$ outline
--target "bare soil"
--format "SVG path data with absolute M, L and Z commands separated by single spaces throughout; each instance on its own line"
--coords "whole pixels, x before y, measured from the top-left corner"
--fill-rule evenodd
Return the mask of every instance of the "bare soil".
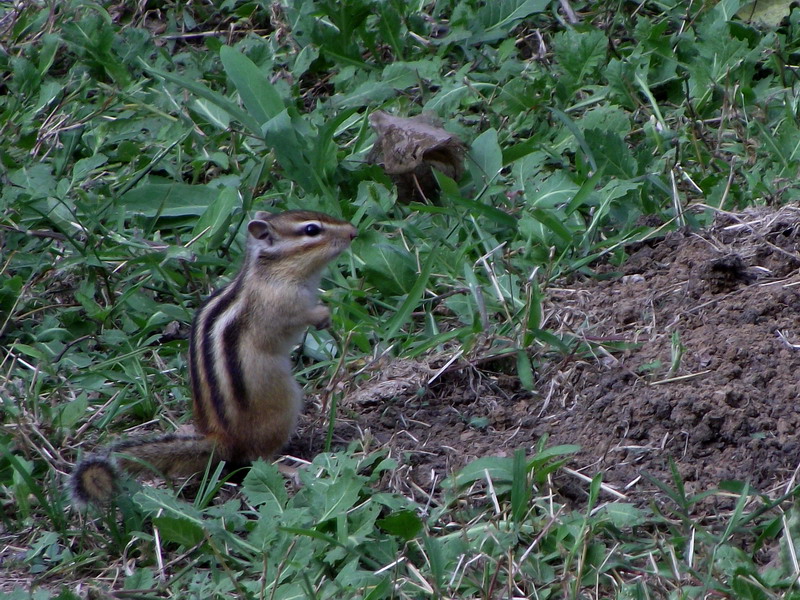
M 452 370 L 428 384 L 444 361 L 441 357 L 428 364 L 400 361 L 380 366 L 372 380 L 347 395 L 340 408 L 335 437 L 341 446 L 356 438 L 366 438 L 372 446 L 386 447 L 402 463 L 393 483 L 414 492 L 434 492 L 441 480 L 473 458 L 490 455 L 508 456 L 520 447 L 532 452 L 539 437 L 549 435 L 549 444 L 579 444 L 581 449 L 568 466 L 590 477 L 601 471 L 604 482 L 635 502 L 651 499 L 656 488 L 646 474 L 666 483 L 672 480 L 670 461 L 674 462 L 689 494 L 715 489 L 725 480 L 747 481 L 760 492 L 776 494 L 792 483 L 800 460 L 798 433 L 800 415 L 800 208 L 787 207 L 740 214 L 720 214 L 712 228 L 702 232 L 678 231 L 628 249 L 629 257 L 622 266 L 594 265 L 598 277 L 570 281 L 548 290 L 545 327 L 584 339 L 593 350 L 543 359 L 534 393 L 522 389 L 508 361 L 478 362 Z M 319 407 L 312 404 L 290 451 L 306 457 L 319 450 L 325 426 Z M 565 497 L 580 501 L 588 487 L 579 475 L 565 473 L 556 482 Z

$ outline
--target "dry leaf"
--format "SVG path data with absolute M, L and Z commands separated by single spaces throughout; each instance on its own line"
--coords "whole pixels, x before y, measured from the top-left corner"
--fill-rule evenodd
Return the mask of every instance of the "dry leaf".
M 463 163 L 466 146 L 457 136 L 446 131 L 433 116 L 425 114 L 409 118 L 395 117 L 383 111 L 375 111 L 368 118 L 378 137 L 368 157 L 368 162 L 382 165 L 387 174 L 392 178 L 398 188 L 398 200 L 405 203 L 415 200 L 435 199 L 438 195 L 438 186 L 431 169 L 434 168 L 456 181 L 463 175 L 464 169 Z

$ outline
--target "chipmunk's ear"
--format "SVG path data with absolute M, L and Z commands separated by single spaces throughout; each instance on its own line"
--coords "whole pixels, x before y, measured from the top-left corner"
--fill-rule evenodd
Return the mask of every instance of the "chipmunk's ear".
M 263 241 L 271 245 L 275 242 L 275 235 L 272 226 L 267 222 L 261 219 L 256 218 L 256 219 L 250 221 L 247 226 L 249 234 L 256 239 Z

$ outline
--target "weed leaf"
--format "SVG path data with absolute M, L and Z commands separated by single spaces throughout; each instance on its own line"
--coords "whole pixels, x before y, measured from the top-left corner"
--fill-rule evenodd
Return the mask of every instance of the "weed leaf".
M 220 58 L 226 73 L 233 82 L 249 114 L 261 125 L 266 123 L 284 110 L 284 104 L 279 94 L 269 82 L 263 72 L 248 58 L 236 49 L 229 46 L 224 46 L 219 50 Z

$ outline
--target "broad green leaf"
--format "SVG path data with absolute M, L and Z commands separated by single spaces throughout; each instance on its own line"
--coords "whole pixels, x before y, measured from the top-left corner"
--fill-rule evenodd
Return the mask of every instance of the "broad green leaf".
M 476 19 L 470 24 L 475 36 L 475 41 L 491 41 L 507 35 L 513 26 L 531 15 L 544 11 L 549 4 L 549 0 L 495 0 L 483 4 L 477 12 Z
M 615 527 L 620 528 L 628 528 L 640 525 L 646 521 L 646 513 L 634 505 L 620 502 L 611 502 L 604 506 L 603 511 Z
M 407 541 L 413 539 L 419 534 L 423 527 L 423 523 L 417 514 L 411 510 L 400 510 L 392 513 L 376 522 L 380 528 Z
M 570 83 L 576 87 L 584 86 L 584 81 L 591 72 L 599 66 L 604 59 L 608 48 L 608 41 L 605 34 L 597 29 L 588 29 L 580 30 L 569 28 L 553 36 L 553 47 L 558 59 L 558 65 L 571 79 Z
M 634 181 L 611 180 L 599 190 L 597 191 L 597 195 L 601 198 L 601 202 L 605 202 L 624 197 L 629 191 L 637 189 L 642 185 L 640 182 Z
M 497 225 L 509 228 L 515 228 L 517 224 L 517 219 L 513 216 L 495 207 L 485 203 L 468 199 L 463 197 L 459 194 L 458 196 L 447 196 L 454 203 L 466 209 L 471 214 L 480 215 L 496 223 Z M 439 178 L 439 181 L 445 179 L 445 177 Z
M 29 515 L 28 507 L 30 503 L 28 496 L 34 496 L 38 503 L 37 508 L 43 510 L 51 525 L 58 530 L 66 527 L 63 512 L 63 505 L 59 502 L 52 502 L 48 497 L 44 486 L 40 484 L 41 480 L 33 478 L 33 463 L 25 459 L 17 453 L 17 447 L 13 454 L 7 445 L 0 440 L 0 455 L 11 467 L 13 484 L 17 509 L 23 518 L 27 519 Z M 49 532 L 52 537 L 58 536 L 53 532 Z
M 378 21 L 378 29 L 385 42 L 389 44 L 396 57 L 402 57 L 404 52 L 405 45 L 403 27 L 403 16 L 389 2 L 377 4 L 380 15 Z
M 263 128 L 265 139 L 274 152 L 278 161 L 285 171 L 288 178 L 299 183 L 307 193 L 323 193 L 327 191 L 320 178 L 322 174 L 315 171 L 308 158 L 310 140 L 302 138 L 298 133 L 299 127 L 289 115 L 288 110 L 284 110 L 268 121 Z
M 530 358 L 524 349 L 521 349 L 516 352 L 517 358 L 517 373 L 523 388 L 531 391 L 535 389 L 534 384 L 533 369 Z
M 578 209 L 585 203 L 593 192 L 596 185 L 599 183 L 601 176 L 601 172 L 595 172 L 590 178 L 586 179 L 565 208 L 565 214 L 569 215 Z
M 746 2 L 743 7 L 738 10 L 737 15 L 738 17 L 751 23 L 762 24 L 771 27 L 777 27 L 785 17 L 789 15 L 791 11 L 791 4 L 785 0 L 754 0 L 756 1 Z
M 193 108 L 199 113 L 208 119 L 208 121 L 220 129 L 225 130 L 229 129 L 231 116 L 229 112 L 205 98 L 195 98 L 192 104 Z
M 258 506 L 269 503 L 278 511 L 283 511 L 286 505 L 288 497 L 286 490 L 284 477 L 273 464 L 262 461 L 256 461 L 249 470 L 243 482 L 243 491 L 248 499 L 254 506 Z
M 74 427 L 86 413 L 88 406 L 88 398 L 85 394 L 81 394 L 77 399 L 67 403 L 59 412 L 58 426 L 63 428 L 70 429 Z
M 732 19 L 740 9 L 743 3 L 742 0 L 720 0 L 713 9 L 712 13 L 724 21 L 728 21 Z
M 352 108 L 341 112 L 318 128 L 316 142 L 312 146 L 310 160 L 311 166 L 321 179 L 332 177 L 339 163 L 337 155 L 338 148 L 335 138 L 341 126 L 357 113 L 357 108 Z M 363 190 L 359 189 L 359 195 Z
M 147 64 L 142 61 L 142 67 L 148 72 L 165 80 L 176 84 L 192 92 L 197 96 L 214 104 L 225 111 L 233 118 L 237 120 L 248 129 L 250 134 L 258 137 L 262 137 L 261 125 L 258 120 L 241 109 L 237 104 L 218 92 L 209 88 L 205 85 L 182 76 L 160 70 Z
M 631 179 L 637 175 L 638 165 L 630 149 L 619 135 L 611 131 L 594 129 L 588 129 L 584 134 L 586 142 L 596 160 L 597 168 L 601 170 L 604 175 L 624 179 Z
M 436 591 L 440 589 L 445 581 L 445 570 L 446 564 L 441 542 L 436 537 L 425 535 L 423 538 L 423 545 L 427 559 L 430 571 Z
M 408 252 L 398 246 L 375 239 L 368 234 L 363 239 L 359 238 L 358 243 L 353 249 L 364 263 L 365 274 L 368 282 L 375 286 L 384 293 L 390 295 L 401 295 L 409 292 L 416 281 L 416 263 Z
M 380 579 L 378 584 L 372 586 L 370 591 L 364 596 L 363 600 L 381 600 L 391 597 L 394 585 L 391 576 Z M 366 586 L 366 589 L 370 589 L 370 586 Z M 13 598 L 10 600 L 18 600 Z
M 158 531 L 162 539 L 166 542 L 170 542 L 184 546 L 186 548 L 190 548 L 201 542 L 205 537 L 203 530 L 197 523 L 190 520 L 172 516 L 157 516 L 153 518 L 153 525 Z
M 6 323 L 10 312 L 17 303 L 23 288 L 24 279 L 19 275 L 7 276 L 0 281 L 0 323 Z
M 563 171 L 556 171 L 525 182 L 525 200 L 528 205 L 535 208 L 548 210 L 568 205 L 579 189 L 571 177 Z
M 382 75 L 382 80 L 393 85 L 399 89 L 419 84 L 420 80 L 428 80 L 435 81 L 440 78 L 439 74 L 442 67 L 442 60 L 437 57 L 431 57 L 430 59 L 404 62 L 400 61 L 389 64 L 384 69 Z
M 528 476 L 525 453 L 523 449 L 518 448 L 514 453 L 512 465 L 513 475 L 511 490 L 511 513 L 513 521 L 518 526 L 522 525 L 525 517 L 530 508 L 531 492 L 531 483 Z
M 39 53 L 37 67 L 40 75 L 45 75 L 51 67 L 54 61 L 61 43 L 61 40 L 59 36 L 55 34 L 46 34 L 42 36 L 42 47 Z
M 539 451 L 529 460 L 528 467 L 529 469 L 536 469 L 554 458 L 576 453 L 580 450 L 580 446 L 568 444 L 563 445 L 549 446 Z
M 104 74 L 113 79 L 116 84 L 123 88 L 130 83 L 131 77 L 125 65 L 121 62 L 112 48 L 115 41 L 115 34 L 110 15 L 102 8 L 97 6 L 94 11 L 86 13 L 83 18 L 63 24 L 63 31 L 64 39 L 71 48 L 85 58 L 97 72 Z
M 487 476 L 491 478 L 494 483 L 501 483 L 510 484 L 513 479 L 513 459 L 509 457 L 500 457 L 491 456 L 480 458 L 471 462 L 450 478 L 444 481 L 443 485 L 452 488 L 462 488 L 478 481 L 485 481 Z
M 131 190 L 118 199 L 118 203 L 128 208 L 132 214 L 137 214 L 147 217 L 174 217 L 197 216 L 202 214 L 208 209 L 209 205 L 217 199 L 219 191 L 211 187 L 200 185 L 191 185 L 174 183 L 147 183 Z
M 597 163 L 591 149 L 584 138 L 583 134 L 577 126 L 567 114 L 555 108 L 550 107 L 550 111 L 561 121 L 574 136 L 587 158 L 593 171 L 597 171 Z
M 542 142 L 532 137 L 513 146 L 503 149 L 503 166 L 506 166 L 532 154 L 537 154 L 541 157 L 540 160 L 544 160 L 546 155 L 538 150 Z
M 226 73 L 233 82 L 245 107 L 253 118 L 262 126 L 283 111 L 285 107 L 283 101 L 278 93 L 267 78 L 267 74 L 260 69 L 247 57 L 236 49 L 229 46 L 223 46 L 220 50 L 220 58 Z
M 302 48 L 300 52 L 296 56 L 294 64 L 292 68 L 292 73 L 295 78 L 299 78 L 308 71 L 312 63 L 318 59 L 319 55 L 319 49 L 310 45 Z
M 388 65 L 384 69 L 381 75 L 382 82 L 388 85 L 392 88 L 400 90 L 413 86 L 419 83 L 420 77 L 415 70 L 411 68 L 405 63 L 398 62 Z
M 394 84 L 384 81 L 369 81 L 359 85 L 356 89 L 344 94 L 336 95 L 332 100 L 332 105 L 338 108 L 349 108 L 373 104 L 378 104 L 394 96 L 396 92 Z
M 529 282 L 528 295 L 527 299 L 529 304 L 526 308 L 527 314 L 526 331 L 523 332 L 523 337 L 522 348 L 529 348 L 537 338 L 535 333 L 540 329 L 542 317 L 542 305 L 543 295 L 536 277 L 530 277 Z
M 162 517 L 171 517 L 179 519 L 183 519 L 197 526 L 202 527 L 203 522 L 202 513 L 191 505 L 174 497 L 174 495 L 166 490 L 157 488 L 150 486 L 143 486 L 139 492 L 137 492 L 133 498 L 134 502 L 140 506 L 142 510 L 148 513 Z
M 488 129 L 476 138 L 473 142 L 471 148 L 470 156 L 482 177 L 481 178 L 487 185 L 494 181 L 503 165 L 503 156 L 498 142 L 497 131 L 494 129 Z
M 99 153 L 91 157 L 79 160 L 75 164 L 72 175 L 72 185 L 74 186 L 83 184 L 85 179 L 94 170 L 104 165 L 108 162 L 108 157 L 101 153 Z
M 229 187 L 221 189 L 215 201 L 211 202 L 206 210 L 197 221 L 192 232 L 192 239 L 201 235 L 206 251 L 215 250 L 220 247 L 228 232 L 234 210 L 241 206 L 241 198 L 237 190 Z
M 316 479 L 309 488 L 309 495 L 312 501 L 309 507 L 315 516 L 316 520 L 320 523 L 337 518 L 342 514 L 350 510 L 358 502 L 361 486 L 357 478 L 353 476 L 341 475 L 333 479 Z
M 549 0 L 497 0 L 494 2 L 488 2 L 483 5 L 477 14 L 482 26 L 488 30 L 504 28 L 508 28 L 516 22 L 536 13 L 544 11 L 549 6 Z
M 45 163 L 33 163 L 35 164 L 11 171 L 9 175 L 9 179 L 12 184 L 21 188 L 33 198 L 37 198 L 46 197 L 54 193 L 56 185 L 56 180 L 53 174 L 51 166 Z

